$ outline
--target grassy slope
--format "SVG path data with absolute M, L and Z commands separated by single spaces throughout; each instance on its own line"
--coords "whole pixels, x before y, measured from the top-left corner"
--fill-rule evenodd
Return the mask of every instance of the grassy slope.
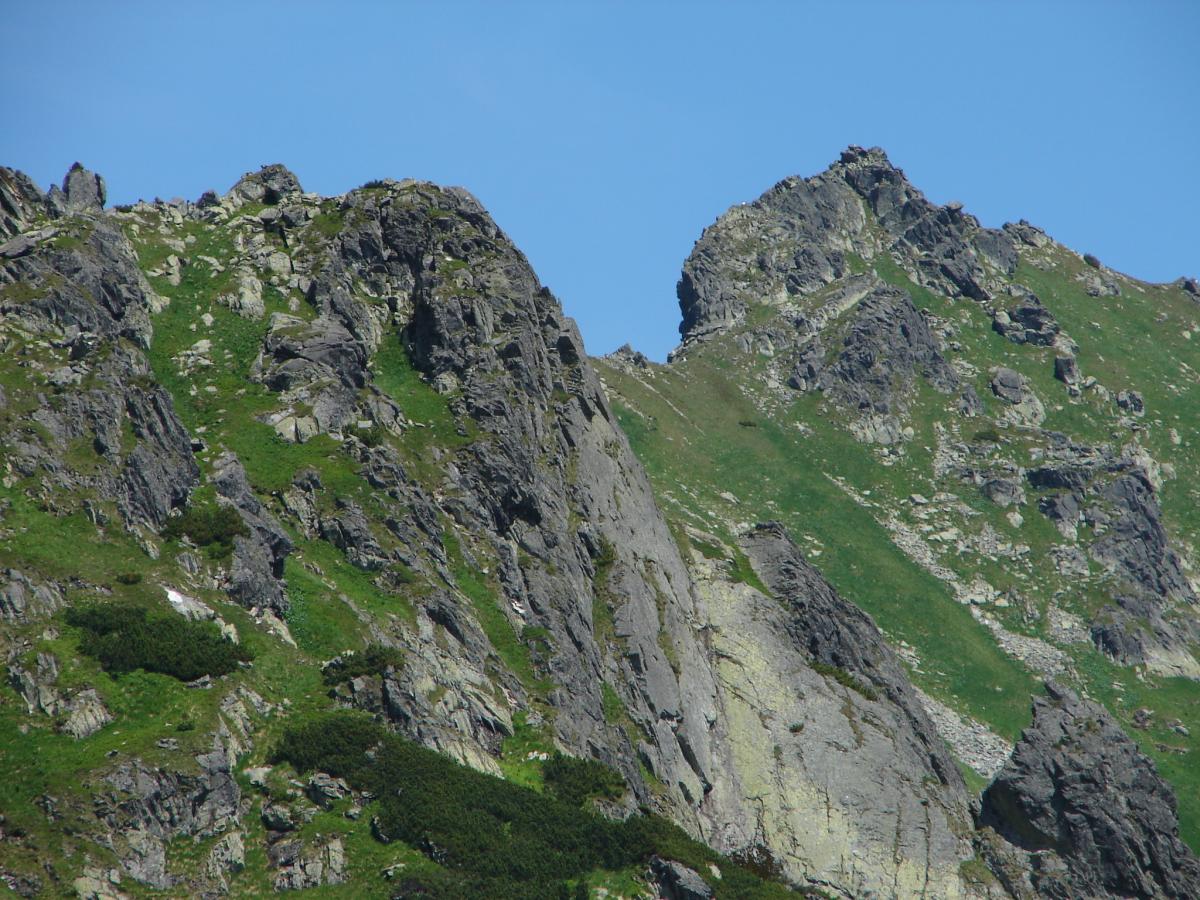
M 842 430 L 826 426 L 809 436 L 761 414 L 721 371 L 697 357 L 656 376 L 652 389 L 609 368 L 604 376 L 621 400 L 615 401 L 621 423 L 665 500 L 667 514 L 731 537 L 729 524 L 775 519 L 783 521 L 805 549 L 821 551 L 812 560 L 839 591 L 863 607 L 893 640 L 906 640 L 931 664 L 915 679 L 930 692 L 964 711 L 971 711 L 1001 733 L 1014 737 L 1028 721 L 1028 697 L 1034 686 L 1029 676 L 1000 652 L 986 632 L 954 598 L 944 584 L 915 565 L 894 546 L 885 530 L 827 476 L 843 476 L 860 489 L 872 490 L 878 476 L 897 474 L 870 464 L 869 451 Z M 802 415 L 812 424 L 822 425 L 821 417 L 802 407 L 812 405 L 806 398 L 787 416 Z M 728 491 L 741 502 L 733 505 L 719 495 Z

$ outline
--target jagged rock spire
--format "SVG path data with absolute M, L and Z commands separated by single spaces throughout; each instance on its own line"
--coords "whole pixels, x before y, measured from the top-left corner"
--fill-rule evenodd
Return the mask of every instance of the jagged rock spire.
M 53 186 L 49 192 L 47 199 L 52 212 L 58 216 L 71 214 L 103 211 L 106 199 L 106 187 L 103 177 L 87 169 L 77 161 L 70 168 L 63 180 L 61 188 Z

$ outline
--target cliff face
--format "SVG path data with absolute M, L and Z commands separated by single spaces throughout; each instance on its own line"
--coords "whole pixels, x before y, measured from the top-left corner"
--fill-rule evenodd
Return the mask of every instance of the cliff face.
M 723 702 L 717 742 L 729 759 L 715 794 L 756 812 L 753 817 L 726 813 L 716 823 L 720 840 L 734 847 L 760 841 L 790 872 L 805 873 L 810 882 L 846 896 L 963 896 L 974 892 L 961 878 L 960 865 L 971 856 L 968 796 L 956 766 L 919 703 L 899 663 L 868 616 L 846 601 L 810 566 L 779 524 L 760 525 L 741 536 L 732 555 L 743 554 L 758 577 L 732 581 L 720 558 L 693 550 L 692 566 L 709 615 L 710 643 Z M 695 535 L 699 547 L 716 540 L 710 535 Z M 754 833 L 739 833 L 752 823 Z
M 465 190 L 412 181 L 378 181 L 334 199 L 308 194 L 282 165 L 241 178 L 226 194 L 107 210 L 103 180 L 79 166 L 45 195 L 22 174 L 0 169 L 0 648 L 8 665 L 1 877 L 24 894 L 72 886 L 82 896 L 119 895 L 123 878 L 180 896 L 321 887 L 358 897 L 443 890 L 445 872 L 470 867 L 430 836 L 405 842 L 390 834 L 378 792 L 363 790 L 345 756 L 322 756 L 330 771 L 300 771 L 277 749 L 317 718 L 350 729 L 319 739 L 349 743 L 360 719 L 321 719 L 330 709 L 357 709 L 394 733 L 481 771 L 543 792 L 546 804 L 562 790 L 556 752 L 596 760 L 619 773 L 594 808 L 657 835 L 656 812 L 727 857 L 658 841 L 686 860 L 622 856 L 624 869 L 556 872 L 553 886 L 518 870 L 525 896 L 578 888 L 774 897 L 782 884 L 835 896 L 991 896 L 1040 889 L 1008 876 L 1021 844 L 978 843 L 959 732 L 946 732 L 959 713 L 909 681 L 921 669 L 910 645 L 895 653 L 859 600 L 859 585 L 839 590 L 808 562 L 793 525 L 710 516 L 679 501 L 710 491 L 738 502 L 721 479 L 652 484 L 620 424 L 633 422 L 624 392 L 614 408 L 573 324 L 526 260 Z M 708 230 L 684 269 L 684 345 L 677 367 L 728 348 L 778 362 L 765 377 L 779 395 L 824 396 L 868 446 L 903 447 L 926 391 L 967 416 L 986 407 L 946 347 L 945 330 L 904 287 L 867 271 L 866 260 L 887 255 L 931 290 L 990 304 L 1015 266 L 1015 243 L 1025 232 L 984 230 L 962 211 L 929 205 L 878 152 L 852 149 L 826 175 L 789 180 Z M 1028 474 L 1029 490 L 1048 487 L 1045 520 L 1111 522 L 1092 553 L 1141 590 L 1116 598 L 1101 639 L 1126 659 L 1181 659 L 1186 625 L 1169 615 L 1171 602 L 1189 602 L 1184 563 L 1162 521 L 1154 460 L 1132 446 L 1118 450 L 1057 442 Z M 1029 345 L 1062 331 L 1028 298 L 1004 322 Z M 1005 415 L 1031 416 L 1038 399 L 1018 373 L 994 376 Z M 630 372 L 649 383 L 658 376 L 634 356 L 603 365 L 607 379 Z M 744 416 L 734 402 L 716 411 L 698 380 L 687 403 L 708 404 L 714 433 L 722 416 Z M 982 759 L 1005 755 L 1004 741 L 976 721 Z M 1060 854 L 1083 886 L 1095 867 L 1085 852 Z M 1159 624 L 1151 640 L 1122 627 L 1122 616 L 1147 615 Z M 1146 841 L 1171 824 L 1167 802 L 1145 824 Z M 1019 477 L 996 477 L 995 495 L 1024 497 Z M 755 457 L 714 450 L 709 460 L 740 459 L 742 475 L 756 471 Z M 840 475 L 827 480 L 871 510 L 873 502 Z M 678 454 L 704 450 L 705 440 L 680 441 Z M 1183 843 L 1170 844 L 1170 860 L 1190 859 Z M 1004 875 L 984 875 L 976 850 Z

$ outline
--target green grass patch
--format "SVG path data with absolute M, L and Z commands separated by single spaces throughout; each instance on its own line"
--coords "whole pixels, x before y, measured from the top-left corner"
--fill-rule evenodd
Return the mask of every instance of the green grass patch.
M 925 664 L 914 680 L 933 695 L 989 724 L 997 732 L 1014 740 L 1029 720 L 1028 703 L 1036 683 L 1020 664 L 1005 655 L 988 632 L 953 597 L 947 587 L 904 555 L 883 526 L 830 479 L 839 476 L 858 489 L 901 498 L 923 486 L 907 483 L 909 472 L 928 465 L 928 457 L 916 458 L 905 468 L 879 466 L 870 447 L 859 443 L 821 407 L 821 398 L 807 396 L 765 418 L 738 386 L 739 370 L 715 347 L 710 355 L 695 355 L 654 373 L 653 389 L 619 369 L 605 368 L 616 414 L 670 514 L 695 523 L 732 546 L 736 543 L 723 518 L 728 505 L 717 490 L 730 492 L 740 500 L 736 515 L 744 521 L 781 520 L 795 537 L 807 535 L 819 542 L 823 555 L 813 561 L 841 594 L 866 610 L 891 640 L 904 640 L 916 648 Z M 691 545 L 710 558 L 727 558 L 727 553 L 691 538 Z M 750 584 L 750 565 L 733 560 L 731 569 Z M 924 402 L 945 404 L 947 398 L 929 392 Z M 738 422 L 751 417 L 760 425 L 743 429 Z M 653 429 L 638 426 L 649 419 L 656 423 Z
M 850 672 L 840 667 L 817 660 L 813 660 L 809 664 L 812 669 L 823 676 L 834 680 L 841 685 L 857 692 L 866 699 L 873 701 L 878 700 L 878 694 L 871 685 L 866 684 Z
M 448 530 L 443 533 L 442 541 L 449 558 L 457 587 L 470 600 L 476 618 L 496 653 L 507 669 L 519 678 L 525 687 L 537 693 L 544 693 L 552 687 L 550 683 L 538 677 L 534 669 L 530 650 L 499 605 L 501 601 L 498 589 L 481 578 L 476 569 L 466 564 L 458 539 Z

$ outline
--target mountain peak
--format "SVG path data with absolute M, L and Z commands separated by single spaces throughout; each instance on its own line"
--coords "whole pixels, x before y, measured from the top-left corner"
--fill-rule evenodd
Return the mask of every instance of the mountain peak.
M 844 165 L 861 165 L 884 166 L 894 169 L 885 151 L 880 147 L 863 148 L 857 145 L 849 145 L 840 155 L 839 162 Z

